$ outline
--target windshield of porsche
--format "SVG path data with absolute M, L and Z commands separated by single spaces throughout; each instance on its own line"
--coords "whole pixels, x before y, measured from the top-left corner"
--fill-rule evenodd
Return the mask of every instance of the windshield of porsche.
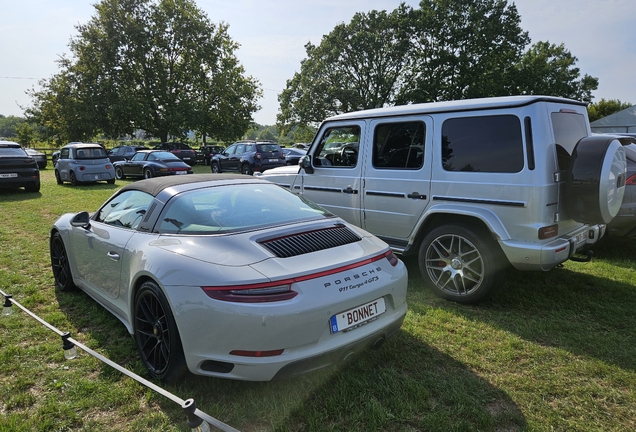
M 236 184 L 199 189 L 180 194 L 170 200 L 158 223 L 158 232 L 172 234 L 216 234 L 256 229 L 314 219 L 335 217 L 333 215 L 312 202 L 289 192 L 274 184 Z

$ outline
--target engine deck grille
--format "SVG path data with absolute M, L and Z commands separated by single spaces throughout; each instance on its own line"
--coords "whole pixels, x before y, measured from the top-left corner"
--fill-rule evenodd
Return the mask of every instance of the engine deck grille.
M 337 226 L 292 235 L 258 242 L 278 257 L 283 258 L 291 257 L 353 243 L 362 240 L 359 236 L 344 225 L 335 225 Z

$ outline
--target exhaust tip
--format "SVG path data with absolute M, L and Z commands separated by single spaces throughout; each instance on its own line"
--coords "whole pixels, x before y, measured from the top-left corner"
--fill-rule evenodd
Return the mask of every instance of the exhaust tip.
M 371 347 L 373 349 L 379 349 L 384 343 L 386 339 L 384 338 L 386 337 L 381 337 L 374 342 Z

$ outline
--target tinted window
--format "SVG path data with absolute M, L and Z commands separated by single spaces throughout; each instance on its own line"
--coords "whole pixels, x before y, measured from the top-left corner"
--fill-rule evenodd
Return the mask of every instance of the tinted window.
M 390 123 L 378 125 L 375 129 L 374 133 L 373 162 L 374 167 L 382 169 L 418 169 L 422 167 L 423 163 L 424 147 L 425 125 L 423 122 L 407 122 L 403 123 Z
M 146 155 L 145 153 L 136 153 L 132 158 L 131 160 L 134 161 L 143 161 Z
M 275 152 L 281 150 L 280 146 L 277 144 L 260 144 L 256 145 L 256 150 L 260 152 Z
M 212 187 L 185 192 L 171 199 L 165 212 L 160 218 L 159 229 L 160 233 L 203 234 L 212 234 L 246 230 L 318 218 L 331 217 L 330 213 L 315 204 L 285 190 L 274 184 L 244 184 Z
M 127 191 L 115 197 L 101 208 L 97 216 L 96 220 L 111 225 L 126 228 L 136 229 L 142 219 L 154 197 L 144 192 L 138 191 Z
M 357 126 L 346 126 L 327 129 L 324 133 L 314 154 L 314 165 L 318 167 L 322 166 L 339 167 L 355 167 L 357 164 L 357 159 L 360 136 L 360 128 Z
M 517 116 L 509 115 L 472 117 L 449 119 L 444 122 L 442 128 L 442 163 L 445 170 L 451 171 L 495 172 L 509 173 L 522 171 L 524 164 L 523 147 L 520 121 Z
M 580 139 L 587 136 L 587 130 L 585 118 L 582 114 L 563 112 L 555 112 L 551 114 L 553 130 L 556 144 L 562 146 L 571 155 L 574 149 L 574 148 Z
M 0 147 L 0 155 L 7 156 L 27 156 L 27 155 L 23 149 L 19 147 Z

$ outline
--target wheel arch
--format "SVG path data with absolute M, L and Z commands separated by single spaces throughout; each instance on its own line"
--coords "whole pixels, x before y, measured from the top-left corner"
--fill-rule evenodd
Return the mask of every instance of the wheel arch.
M 404 255 L 413 255 L 418 253 L 420 245 L 426 234 L 433 229 L 443 225 L 454 224 L 460 224 L 473 229 L 489 234 L 500 249 L 499 241 L 509 239 L 510 235 L 501 221 L 494 212 L 484 208 L 469 207 L 458 205 L 445 205 L 436 206 L 425 213 L 418 223 L 414 231 L 416 233 L 412 238 L 404 252 Z

